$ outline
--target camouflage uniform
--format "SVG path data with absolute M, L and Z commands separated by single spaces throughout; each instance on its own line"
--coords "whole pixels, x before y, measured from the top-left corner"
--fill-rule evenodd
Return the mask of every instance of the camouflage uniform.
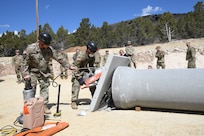
M 54 73 L 52 61 L 52 58 L 51 58 L 48 64 L 48 73 L 50 73 L 51 74 L 50 79 L 52 79 L 53 81 L 54 77 Z
M 48 88 L 50 84 L 49 81 L 50 76 L 52 76 L 49 69 L 49 65 L 51 58 L 55 59 L 57 61 L 67 69 L 69 68 L 69 65 L 67 61 L 59 54 L 57 54 L 55 50 L 50 46 L 48 48 L 44 49 L 40 49 L 38 45 L 40 43 L 35 43 L 28 46 L 26 50 L 27 54 L 25 59 L 23 62 L 21 70 L 24 77 L 28 75 L 30 75 L 31 80 L 31 84 L 33 88 L 33 91 L 36 92 L 37 81 L 39 82 L 40 86 L 40 94 L 43 98 L 44 96 L 44 104 L 47 105 L 48 103 L 49 94 L 49 90 Z
M 95 56 L 95 60 L 94 67 L 97 68 L 95 69 L 100 68 L 101 58 L 101 56 L 98 50 L 96 53 L 95 51 L 94 58 Z
M 156 66 L 158 70 L 161 66 L 162 69 L 165 69 L 165 62 L 164 55 L 165 57 L 165 52 L 161 50 L 157 50 L 157 51 L 155 55 L 155 56 L 157 59 L 157 65 Z
M 135 52 L 134 49 L 134 47 L 130 45 L 125 47 L 126 55 L 127 56 L 128 56 L 130 60 L 133 64 L 134 68 L 136 68 L 136 60 L 134 52 Z
M 73 54 L 72 58 L 74 62 L 75 61 L 77 57 L 78 53 L 79 55 L 80 50 L 78 49 L 75 50 L 77 51 Z
M 109 55 L 109 51 L 106 51 L 106 53 L 103 57 L 103 66 L 105 66 L 107 60 Z
M 23 60 L 23 56 L 19 54 L 18 55 L 15 55 L 12 59 L 12 64 L 15 68 L 15 72 L 17 77 L 18 82 L 17 80 L 18 83 L 22 82 L 23 79 L 22 78 L 20 68 L 21 70 L 21 64 Z M 18 52 L 19 53 L 19 51 L 15 51 Z
M 72 72 L 72 95 L 71 100 L 72 102 L 76 102 L 78 99 L 80 89 L 80 85 L 84 84 L 83 83 L 83 78 L 89 71 L 85 68 L 89 67 L 93 67 L 94 66 L 95 58 L 93 57 L 89 57 L 86 52 L 80 52 L 77 57 L 75 62 L 73 62 L 73 65 L 78 68 Z M 92 96 L 94 94 L 95 88 L 96 87 L 90 88 L 89 88 L 91 92 Z
M 188 66 L 186 67 L 191 68 L 196 68 L 196 62 L 195 64 L 196 60 L 196 59 L 195 55 L 196 57 L 196 52 L 194 47 L 188 46 L 188 48 L 186 54 L 186 59 L 188 62 Z
M 68 77 L 67 69 L 66 71 L 62 65 L 60 65 L 60 69 L 61 73 L 60 77 L 63 79 L 63 78 L 67 79 Z M 68 61 L 68 57 L 67 53 L 66 53 L 62 51 L 61 53 L 64 58 Z

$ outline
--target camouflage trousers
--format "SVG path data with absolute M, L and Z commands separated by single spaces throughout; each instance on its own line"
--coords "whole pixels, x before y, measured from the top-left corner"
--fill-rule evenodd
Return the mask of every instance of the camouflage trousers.
M 20 67 L 16 67 L 15 70 L 16 76 L 18 81 L 22 81 L 22 76 L 20 71 Z
M 40 90 L 40 97 L 41 95 L 44 99 L 44 104 L 48 104 L 49 100 L 49 84 L 50 86 L 49 78 L 47 78 L 41 75 L 42 74 L 31 73 L 31 85 L 33 89 L 35 95 L 36 93 L 36 89 L 38 84 L 39 84 Z
M 188 63 L 187 67 L 190 68 L 196 68 L 196 64 L 194 60 L 190 61 L 188 61 Z
M 60 64 L 61 77 L 63 77 L 67 78 L 68 77 L 67 70 L 65 70 Z
M 80 84 L 79 80 L 75 79 L 77 78 L 72 78 L 72 93 L 71 100 L 72 102 L 76 102 L 78 99 L 80 88 Z M 89 89 L 91 93 L 92 97 L 94 93 L 96 88 L 95 86 L 91 87 Z
M 130 61 L 130 62 L 129 66 L 132 67 L 137 68 L 135 67 L 137 67 L 136 64 L 136 60 L 135 55 L 131 55 L 133 56 L 128 56 Z M 133 65 L 134 66 L 132 66 L 132 65 Z
M 157 69 L 160 69 L 160 67 L 163 69 L 165 69 L 165 63 L 163 62 L 157 62 L 157 66 L 156 64 Z

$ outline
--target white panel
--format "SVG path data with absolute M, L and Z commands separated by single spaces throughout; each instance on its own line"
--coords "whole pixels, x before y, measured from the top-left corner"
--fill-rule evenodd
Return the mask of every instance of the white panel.
M 102 74 L 100 79 L 99 80 L 93 97 L 89 108 L 90 111 L 94 111 L 99 109 L 101 100 L 105 92 L 108 91 L 108 90 L 110 86 L 112 81 L 112 77 L 115 70 L 118 66 L 128 66 L 129 62 L 129 59 L 127 57 L 116 55 L 110 54 L 107 60 L 103 70 L 102 69 Z

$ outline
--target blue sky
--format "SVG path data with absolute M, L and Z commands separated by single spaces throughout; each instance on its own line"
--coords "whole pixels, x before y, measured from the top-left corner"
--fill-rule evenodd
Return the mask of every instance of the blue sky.
M 136 18 L 136 17 L 154 14 L 161 14 L 165 12 L 176 13 L 186 13 L 194 10 L 194 6 L 197 2 L 203 0 L 39 0 L 39 9 L 38 7 L 39 15 L 39 25 L 43 25 L 48 22 L 51 27 L 55 33 L 59 27 L 62 26 L 70 32 L 72 32 L 78 28 L 83 17 L 84 18 L 90 18 L 90 23 L 98 27 L 102 26 L 102 25 L 105 20 L 109 24 L 117 23 L 118 22 Z M 25 29 L 27 34 L 28 34 L 36 29 L 36 0 L 0 0 L 0 34 L 6 31 L 19 31 Z

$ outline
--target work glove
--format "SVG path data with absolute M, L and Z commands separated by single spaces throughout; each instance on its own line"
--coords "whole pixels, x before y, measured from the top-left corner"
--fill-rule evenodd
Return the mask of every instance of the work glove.
M 79 79 L 78 80 L 80 85 L 83 85 L 84 84 L 84 80 L 85 79 L 81 78 Z

